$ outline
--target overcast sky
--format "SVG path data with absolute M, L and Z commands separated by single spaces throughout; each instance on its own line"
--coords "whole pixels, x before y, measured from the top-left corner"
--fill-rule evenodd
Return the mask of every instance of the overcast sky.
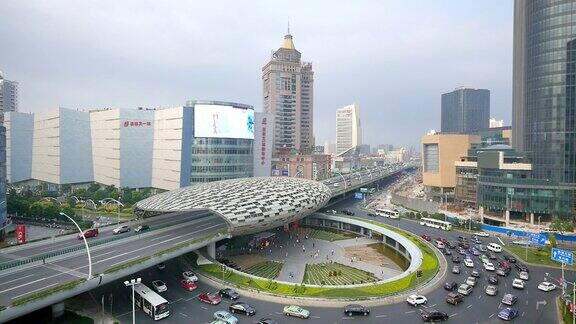
M 417 145 L 421 135 L 430 129 L 439 129 L 441 94 L 459 86 L 491 89 L 491 114 L 510 123 L 511 109 L 513 0 L 393 1 L 181 1 L 67 1 L 1 0 L 0 5 L 0 67 L 6 78 L 20 82 L 20 111 L 37 112 L 60 106 L 71 108 L 127 108 L 183 105 L 187 99 L 223 100 L 251 104 L 260 112 L 262 108 L 261 68 L 269 58 L 271 52 L 280 46 L 289 20 L 295 45 L 305 60 L 313 63 L 315 75 L 314 100 L 314 127 L 317 145 L 335 138 L 335 110 L 354 101 L 360 105 L 364 142 L 370 144 Z

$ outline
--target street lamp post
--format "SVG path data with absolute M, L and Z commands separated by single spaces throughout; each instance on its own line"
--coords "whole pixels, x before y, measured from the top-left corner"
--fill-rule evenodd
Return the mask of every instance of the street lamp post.
M 135 285 L 140 283 L 141 282 L 141 278 L 137 278 L 135 279 L 131 279 L 128 281 L 124 281 L 125 286 L 127 287 L 131 286 L 132 288 L 132 314 L 133 324 L 135 324 L 136 323 L 135 318 L 135 291 L 134 287 Z
M 69 216 L 63 212 L 60 212 L 60 215 L 63 216 L 67 217 L 70 221 L 72 221 L 80 233 L 81 236 L 83 240 L 87 251 L 88 259 L 88 264 L 89 268 L 87 280 L 90 280 L 92 277 L 92 265 L 91 256 L 89 248 L 89 246 L 83 232 L 77 223 Z

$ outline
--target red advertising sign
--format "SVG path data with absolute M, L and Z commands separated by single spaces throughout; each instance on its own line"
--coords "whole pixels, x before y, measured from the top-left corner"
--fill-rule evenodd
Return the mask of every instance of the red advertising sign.
M 16 234 L 17 244 L 22 244 L 26 243 L 26 225 L 22 224 L 18 224 L 16 227 L 15 232 Z

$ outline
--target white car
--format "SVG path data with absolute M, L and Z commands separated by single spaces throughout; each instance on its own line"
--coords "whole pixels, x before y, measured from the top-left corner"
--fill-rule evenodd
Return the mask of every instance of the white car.
M 489 233 L 485 232 L 477 232 L 475 233 L 474 234 L 474 235 L 482 237 L 489 237 Z
M 408 296 L 407 300 L 407 303 L 415 307 L 421 305 L 423 305 L 427 303 L 427 298 L 425 297 L 426 296 L 413 294 L 413 295 Z
M 470 286 L 474 287 L 477 281 L 475 277 L 469 276 L 466 281 L 466 284 Z
M 515 278 L 513 281 L 512 286 L 513 288 L 520 289 L 524 289 L 524 281 L 518 278 Z
M 484 265 L 485 270 L 490 271 L 495 271 L 495 267 L 494 267 L 493 263 L 489 262 L 485 262 L 484 264 L 483 262 L 483 267 Z
M 473 289 L 473 287 L 467 284 L 461 284 L 458 289 L 458 293 L 462 294 L 466 296 L 470 295 Z
M 529 280 L 529 273 L 525 271 L 521 271 L 519 274 L 519 278 L 525 281 Z
M 165 283 L 161 280 L 156 280 L 152 282 L 152 285 L 155 290 L 160 293 L 163 292 L 167 291 L 167 287 Z
M 488 250 L 499 253 L 500 252 L 502 252 L 502 248 L 499 244 L 493 243 L 489 243 L 486 247 Z
M 195 282 L 198 281 L 198 277 L 191 271 L 186 271 L 182 273 L 183 278 L 189 281 Z
M 468 258 L 467 257 L 464 261 L 465 266 L 471 268 L 475 267 L 474 266 L 474 264 L 472 260 L 473 259 Z
M 556 285 L 552 283 L 544 281 L 538 285 L 538 289 L 544 291 L 549 292 L 547 291 L 551 291 L 555 289 L 556 289 Z

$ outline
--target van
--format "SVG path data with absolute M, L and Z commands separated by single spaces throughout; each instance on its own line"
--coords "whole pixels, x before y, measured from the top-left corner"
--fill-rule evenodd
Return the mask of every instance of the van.
M 92 228 L 84 231 L 83 234 L 85 238 L 89 238 L 98 236 L 99 232 L 97 228 Z M 78 239 L 82 239 L 82 235 L 80 234 L 77 235 Z
M 502 250 L 501 246 L 495 243 L 490 243 L 487 245 L 487 249 L 491 251 L 499 253 L 500 252 L 502 252 Z

